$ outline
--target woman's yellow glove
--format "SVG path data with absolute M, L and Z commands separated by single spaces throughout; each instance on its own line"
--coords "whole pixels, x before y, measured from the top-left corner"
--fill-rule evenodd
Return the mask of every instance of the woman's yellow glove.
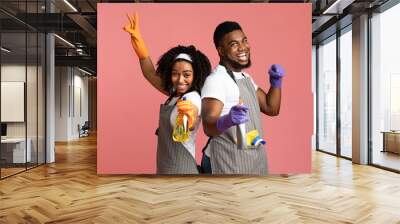
M 140 32 L 139 25 L 139 17 L 137 13 L 133 15 L 126 14 L 129 20 L 129 22 L 123 29 L 131 35 L 131 43 L 139 59 L 144 59 L 148 57 L 149 55 L 143 39 Z
M 178 111 L 177 119 L 177 123 L 178 125 L 182 125 L 183 123 L 183 116 L 186 115 L 188 119 L 188 127 L 190 130 L 193 126 L 195 121 L 196 116 L 195 111 L 195 106 L 188 100 L 178 100 L 177 105 L 177 113 Z

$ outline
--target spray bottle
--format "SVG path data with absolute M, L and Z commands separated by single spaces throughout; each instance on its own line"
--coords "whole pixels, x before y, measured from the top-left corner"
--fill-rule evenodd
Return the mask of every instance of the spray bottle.
M 236 129 L 237 139 L 237 144 L 239 149 L 246 149 L 247 147 L 246 132 L 246 128 L 245 123 L 241 123 L 243 124 L 238 124 Z M 243 105 L 243 101 L 241 98 L 239 101 L 240 106 L 241 105 Z
M 188 117 L 185 115 L 183 115 L 182 120 L 181 122 L 180 118 L 179 113 L 178 116 L 176 118 L 175 128 L 173 130 L 172 137 L 174 141 L 179 142 L 185 142 L 189 140 L 190 130 L 189 132 L 188 121 Z M 183 97 L 182 100 L 186 100 L 186 97 Z

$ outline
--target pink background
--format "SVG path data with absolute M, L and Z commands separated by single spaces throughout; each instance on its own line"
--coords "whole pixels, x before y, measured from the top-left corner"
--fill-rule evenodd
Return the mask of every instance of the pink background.
M 215 27 L 220 23 L 227 20 L 239 22 L 248 38 L 251 50 L 252 67 L 246 70 L 261 88 L 268 92 L 269 86 L 267 71 L 273 62 L 281 64 L 287 70 L 283 85 L 282 106 L 278 117 L 263 116 L 264 137 L 267 142 L 267 150 L 269 169 L 271 173 L 311 173 L 311 140 L 313 128 L 313 101 L 311 89 L 311 4 L 265 4 L 257 3 L 229 4 L 225 3 L 217 4 L 150 4 L 98 4 L 98 137 L 97 170 L 99 174 L 155 173 L 157 138 L 154 133 L 158 123 L 159 105 L 167 99 L 149 84 L 142 75 L 137 57 L 130 44 L 130 36 L 121 29 L 128 21 L 125 13 L 138 12 L 140 17 L 140 27 L 154 65 L 162 53 L 179 44 L 184 45 L 192 44 L 208 56 L 214 68 L 219 60 L 212 38 Z M 196 160 L 200 162 L 202 145 L 207 141 L 201 127 L 197 144 Z

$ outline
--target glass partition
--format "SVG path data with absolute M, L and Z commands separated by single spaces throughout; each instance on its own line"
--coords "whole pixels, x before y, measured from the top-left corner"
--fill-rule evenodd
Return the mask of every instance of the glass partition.
M 343 31 L 340 37 L 340 123 L 340 137 L 341 141 L 340 150 L 341 155 L 348 158 L 352 158 L 352 35 L 351 26 L 350 26 Z
M 318 49 L 318 112 L 318 149 L 327 152 L 336 154 L 336 36 L 333 36 L 318 46 Z
M 0 179 L 36 166 L 45 162 L 45 60 L 46 58 L 45 47 L 46 42 L 45 35 L 31 26 L 23 22 L 27 12 L 30 13 L 43 13 L 45 8 L 43 8 L 45 1 L 0 1 L 0 7 L 5 10 L 0 11 L 0 45 L 1 49 L 0 64 L 1 69 L 0 78 L 1 83 L 0 88 L 1 92 L 0 105 L 1 130 L 0 159 Z
M 1 175 L 4 177 L 20 172 L 26 169 L 26 162 L 31 162 L 31 151 L 27 151 L 26 132 L 26 79 L 27 69 L 26 62 L 27 58 L 26 45 L 26 32 L 14 32 L 4 33 L 1 34 L 1 79 L 1 104 L 0 108 L 1 112 L 1 121 L 3 132 L 1 142 Z
M 371 19 L 372 61 L 371 83 L 371 99 L 372 109 L 371 113 L 372 161 L 373 164 L 400 171 L 400 64 L 398 60 L 398 54 L 400 51 L 400 34 L 397 27 L 400 20 L 400 6 L 399 4 L 382 13 L 374 15 Z

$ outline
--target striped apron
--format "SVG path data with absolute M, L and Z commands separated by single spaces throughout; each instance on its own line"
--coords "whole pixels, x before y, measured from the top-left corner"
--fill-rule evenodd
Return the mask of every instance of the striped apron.
M 198 174 L 197 164 L 195 160 L 188 150 L 180 143 L 172 140 L 172 136 L 173 128 L 170 123 L 170 117 L 176 103 L 171 105 L 168 104 L 172 98 L 171 96 L 164 104 L 160 105 L 159 122 L 159 126 L 156 133 L 158 135 L 157 154 L 157 174 Z
M 220 135 L 210 138 L 210 155 L 212 174 L 243 174 L 264 175 L 268 174 L 266 154 L 265 153 L 264 145 L 260 144 L 257 147 L 253 146 L 247 146 L 247 149 L 239 149 L 236 143 L 236 126 L 233 126 Z M 248 108 L 249 120 L 246 124 L 246 133 L 255 129 L 257 129 L 261 136 L 263 136 L 261 118 L 261 114 L 256 92 L 252 83 L 248 76 L 242 79 L 234 80 L 238 85 L 240 93 L 240 97 Z

